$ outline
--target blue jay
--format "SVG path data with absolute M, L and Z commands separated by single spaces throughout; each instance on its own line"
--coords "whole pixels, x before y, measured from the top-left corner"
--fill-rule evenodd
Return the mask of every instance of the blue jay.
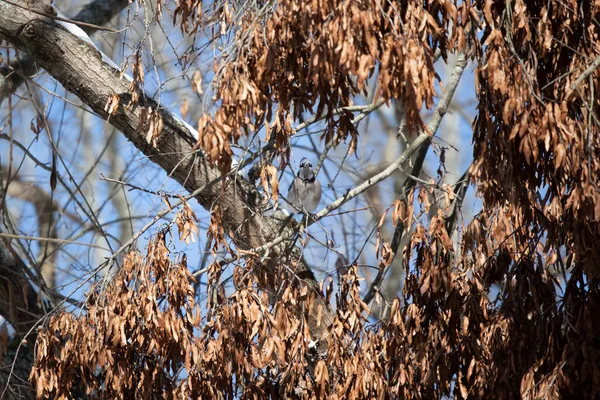
M 287 201 L 287 209 L 291 214 L 303 212 L 310 213 L 316 209 L 320 201 L 322 191 L 320 182 L 317 180 L 312 167 L 312 163 L 306 158 L 303 158 L 300 163 L 300 167 L 293 181 L 288 190 Z

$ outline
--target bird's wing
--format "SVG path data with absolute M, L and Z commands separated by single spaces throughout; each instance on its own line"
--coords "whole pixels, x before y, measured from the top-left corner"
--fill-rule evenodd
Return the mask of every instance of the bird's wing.
M 310 207 L 311 205 L 311 212 L 315 210 L 318 206 L 322 195 L 322 188 L 320 182 L 316 179 L 314 180 L 312 191 L 311 202 Z
M 296 176 L 288 188 L 287 198 L 286 196 L 287 202 L 286 207 L 289 212 L 293 213 L 298 213 L 301 208 L 298 186 L 302 184 L 302 180 Z

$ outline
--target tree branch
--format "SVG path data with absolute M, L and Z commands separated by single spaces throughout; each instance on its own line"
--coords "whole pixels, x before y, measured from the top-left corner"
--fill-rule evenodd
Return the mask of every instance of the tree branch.
M 0 106 L 6 98 L 14 93 L 27 78 L 36 74 L 38 70 L 38 66 L 33 58 L 26 54 L 21 54 L 20 59 L 14 61 L 7 67 L 0 68 Z M 95 25 L 102 25 L 107 23 L 130 3 L 128 0 L 94 0 L 80 11 L 73 19 L 73 20 Z M 81 28 L 90 35 L 96 31 L 96 27 L 82 25 Z
M 599 67 L 600 67 L 600 56 L 595 59 L 585 71 L 576 79 L 574 83 L 570 86 L 569 91 L 566 97 L 568 99 L 585 79 L 590 75 Z

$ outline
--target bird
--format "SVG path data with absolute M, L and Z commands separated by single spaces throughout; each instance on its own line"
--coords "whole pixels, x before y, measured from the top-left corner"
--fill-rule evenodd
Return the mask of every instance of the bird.
M 292 214 L 301 212 L 310 213 L 316 209 L 320 201 L 322 192 L 321 184 L 316 178 L 311 161 L 305 157 L 301 160 L 299 169 L 296 176 L 288 189 L 287 200 L 288 204 L 286 206 L 287 210 Z

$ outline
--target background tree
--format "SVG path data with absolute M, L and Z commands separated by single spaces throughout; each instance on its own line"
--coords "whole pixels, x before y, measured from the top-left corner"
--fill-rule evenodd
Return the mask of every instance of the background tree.
M 600 387 L 598 250 L 600 212 L 598 111 L 600 6 L 595 2 L 454 1 L 406 2 L 365 0 L 313 1 L 97 1 L 86 3 L 0 0 L 0 34 L 4 40 L 0 94 L 2 100 L 0 230 L 0 386 L 2 397 L 203 398 L 443 398 L 596 398 Z M 289 219 L 267 207 L 282 198 L 301 157 L 311 157 L 325 192 L 319 209 L 306 219 Z M 76 29 L 56 9 L 85 23 Z M 96 33 L 92 42 L 81 32 Z

